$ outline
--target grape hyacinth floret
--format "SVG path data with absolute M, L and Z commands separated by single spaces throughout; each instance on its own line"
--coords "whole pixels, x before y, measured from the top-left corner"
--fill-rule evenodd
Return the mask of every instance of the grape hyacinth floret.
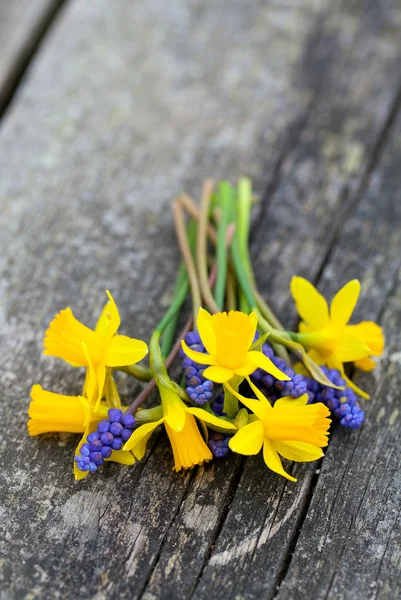
M 205 366 L 194 362 L 184 354 L 182 348 L 179 353 L 183 360 L 183 365 L 185 370 L 186 388 L 186 392 L 191 400 L 198 405 L 203 405 L 209 401 L 213 397 L 214 384 L 213 382 L 204 378 L 203 373 Z M 194 331 L 190 331 L 185 337 L 185 341 L 189 348 L 195 351 L 203 353 L 205 352 L 205 348 L 201 341 L 199 334 Z
M 119 409 L 111 408 L 108 412 L 108 419 L 103 420 L 98 423 L 97 430 L 87 436 L 87 441 L 80 447 L 80 454 L 75 457 L 75 461 L 79 470 L 83 471 L 96 472 L 106 459 L 110 458 L 113 451 L 121 450 L 123 445 L 131 436 L 136 425 L 136 419 L 130 414 L 125 414 Z
M 252 375 L 252 379 L 259 387 L 261 383 L 265 389 L 268 396 L 271 400 L 275 400 L 281 397 L 290 396 L 294 398 L 298 398 L 307 392 L 307 384 L 305 378 L 300 374 L 296 374 L 294 370 L 282 359 L 278 357 L 274 354 L 273 350 L 269 344 L 265 343 L 262 347 L 262 352 L 273 362 L 275 366 L 287 375 L 290 379 L 286 381 L 281 381 L 258 368 Z
M 226 456 L 229 452 L 229 448 L 228 444 L 231 437 L 215 431 L 209 431 L 209 438 L 208 445 L 214 457 L 218 458 L 222 458 Z
M 309 399 L 309 403 L 316 402 L 321 402 L 325 404 L 336 418 L 338 418 L 342 426 L 352 429 L 358 429 L 364 421 L 365 415 L 358 402 L 357 397 L 353 390 L 346 386 L 346 381 L 342 377 L 340 372 L 335 369 L 329 369 L 323 366 L 322 370 L 331 382 L 338 386 L 345 387 L 341 390 L 323 386 L 313 379 L 306 377 Z

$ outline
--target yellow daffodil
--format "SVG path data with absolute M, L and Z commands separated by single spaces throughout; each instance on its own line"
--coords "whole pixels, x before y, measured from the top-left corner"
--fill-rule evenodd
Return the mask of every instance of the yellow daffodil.
M 223 312 L 212 315 L 200 307 L 197 319 L 197 327 L 203 344 L 208 353 L 202 353 L 191 350 L 183 340 L 182 347 L 186 355 L 195 362 L 204 365 L 209 365 L 204 372 L 204 377 L 217 383 L 225 383 L 236 375 L 243 377 L 250 375 L 259 367 L 280 380 L 289 380 L 288 376 L 278 369 L 269 358 L 264 355 L 261 351 L 251 350 L 257 327 L 257 316 L 254 312 L 249 315 L 238 311 Z
M 243 427 L 230 439 L 229 446 L 232 451 L 245 455 L 257 455 L 263 447 L 263 455 L 266 465 L 273 471 L 292 481 L 297 481 L 284 470 L 279 455 L 289 460 L 299 462 L 309 462 L 319 459 L 323 454 L 321 448 L 328 445 L 328 430 L 330 426 L 329 409 L 322 403 L 307 405 L 308 398 L 306 394 L 297 399 L 286 397 L 277 400 L 273 407 L 261 392 L 248 378 L 248 382 L 258 399 L 249 399 L 236 392 L 229 386 L 230 390 L 248 409 L 254 413 L 254 420 Z
M 31 392 L 31 401 L 28 413 L 30 418 L 27 423 L 29 435 L 34 436 L 51 432 L 62 432 L 83 433 L 82 437 L 76 449 L 75 456 L 79 455 L 81 447 L 85 442 L 88 435 L 96 430 L 98 422 L 108 417 L 108 407 L 102 403 L 96 412 L 93 408 L 93 404 L 85 396 L 67 396 L 44 390 L 40 385 L 33 385 Z M 111 457 L 107 460 L 130 466 L 136 461 L 132 452 L 113 451 Z M 79 470 L 74 461 L 74 473 L 77 480 L 83 479 L 89 472 Z M 140 446 L 137 458 L 142 458 Z
M 111 293 L 107 291 L 109 300 L 103 310 L 94 331 L 77 320 L 69 307 L 61 311 L 51 322 L 44 339 L 44 354 L 61 358 L 76 367 L 89 367 L 90 362 L 93 366 L 97 390 L 95 402 L 98 405 L 102 396 L 106 373 L 106 368 L 125 366 L 137 363 L 149 352 L 145 342 L 122 335 L 116 334 L 120 324 L 120 315 Z M 92 371 L 88 370 L 86 385 L 93 385 L 88 381 L 88 377 L 92 377 Z
M 360 284 L 358 280 L 353 280 L 347 283 L 334 297 L 329 308 L 325 299 L 310 282 L 301 277 L 293 277 L 291 284 L 291 292 L 295 301 L 297 310 L 302 320 L 299 326 L 299 332 L 295 339 L 308 349 L 308 353 L 314 361 L 321 365 L 326 365 L 330 368 L 337 369 L 343 373 L 343 363 L 354 362 L 356 366 L 365 370 L 372 370 L 375 364 L 370 356 L 379 356 L 383 353 L 384 343 L 382 329 L 375 323 L 371 321 L 365 321 L 355 325 L 348 325 L 360 293 Z
M 174 470 L 189 469 L 196 465 L 200 465 L 212 459 L 212 454 L 201 435 L 196 423 L 195 416 L 202 424 L 207 423 L 228 432 L 236 432 L 236 427 L 230 423 L 213 415 L 201 408 L 186 406 L 175 391 L 168 386 L 161 384 L 158 385 L 162 400 L 163 416 L 159 421 L 143 425 L 135 430 L 125 445 L 123 450 L 131 450 L 135 451 L 137 444 L 146 444 L 151 434 L 160 424 L 164 424 L 172 447 L 174 459 Z

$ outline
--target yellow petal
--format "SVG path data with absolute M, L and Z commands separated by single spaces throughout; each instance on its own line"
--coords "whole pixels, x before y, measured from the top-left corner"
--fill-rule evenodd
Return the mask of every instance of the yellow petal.
M 164 422 L 164 418 L 163 418 L 155 422 L 145 424 L 136 429 L 123 447 L 123 451 L 133 450 L 137 444 L 143 440 L 147 436 L 153 432 L 160 424 Z
M 215 360 L 211 355 L 199 352 L 194 351 L 189 348 L 184 340 L 181 343 L 184 352 L 190 359 L 199 364 L 209 365 L 214 364 Z
M 324 454 L 321 448 L 315 446 L 304 442 L 292 442 L 274 441 L 275 450 L 282 456 L 288 460 L 299 462 L 309 462 L 317 460 L 323 456 Z
M 130 452 L 125 451 L 121 450 L 117 451 L 113 450 L 112 454 L 111 454 L 110 458 L 104 460 L 117 463 L 124 465 L 130 466 L 134 464 L 135 463 L 135 459 L 134 455 Z
M 229 369 L 219 366 L 209 366 L 204 370 L 203 375 L 205 378 L 215 382 L 216 383 L 225 383 L 233 377 L 234 373 Z
M 329 322 L 329 313 L 327 303 L 325 299 L 310 282 L 303 278 L 296 276 L 292 278 L 290 286 L 291 293 L 295 301 L 297 310 L 302 320 L 315 329 L 319 329 L 325 327 Z
M 248 344 L 248 348 L 250 348 L 253 343 L 255 336 L 257 328 L 258 322 L 258 318 L 256 312 L 252 312 L 249 316 L 249 319 L 251 323 L 251 327 L 252 327 L 249 333 Z
M 273 471 L 283 476 L 291 481 L 296 481 L 296 478 L 291 476 L 283 469 L 281 461 L 273 445 L 269 440 L 265 439 L 263 446 L 263 454 L 264 460 L 267 466 Z
M 185 411 L 193 415 L 197 418 L 209 424 L 223 429 L 228 432 L 234 432 L 237 430 L 236 426 L 226 421 L 215 416 L 203 409 L 195 407 L 188 407 Z
M 124 366 L 134 364 L 143 359 L 148 354 L 148 348 L 145 342 L 136 339 L 121 335 L 115 335 L 110 341 L 106 349 L 104 358 L 106 366 L 113 367 Z
M 103 338 L 107 339 L 111 339 L 117 331 L 120 325 L 120 318 L 119 311 L 111 294 L 107 289 L 106 293 L 109 299 L 103 309 L 96 325 L 95 331 L 100 334 Z
M 285 407 L 294 408 L 298 406 L 304 406 L 308 404 L 308 394 L 304 394 L 298 398 L 294 398 L 289 396 L 283 397 L 277 400 L 274 405 L 276 407 Z
M 265 408 L 270 409 L 271 409 L 271 405 L 269 401 L 264 395 L 258 387 L 253 383 L 249 377 L 247 379 L 248 383 L 258 399 Z
M 260 351 L 251 351 L 247 353 L 247 362 L 253 363 L 255 365 L 255 369 L 260 368 L 264 370 L 272 375 L 276 378 L 281 381 L 286 381 L 290 379 L 290 378 L 274 365 L 272 361 Z
M 331 303 L 330 310 L 331 322 L 336 326 L 340 327 L 346 325 L 351 317 L 359 297 L 360 291 L 360 282 L 356 279 L 349 282 L 340 289 L 334 297 Z
M 184 428 L 186 419 L 185 415 L 186 409 L 185 405 L 181 401 L 178 397 L 179 403 L 163 403 L 164 417 L 165 421 L 174 431 L 179 432 Z
M 234 452 L 245 455 L 254 455 L 258 454 L 262 447 L 264 438 L 264 430 L 263 423 L 259 420 L 242 427 L 229 441 L 229 447 Z
M 97 425 L 89 423 L 85 430 L 81 439 L 76 448 L 75 457 L 80 454 L 80 450 L 83 444 L 86 443 L 86 439 L 89 434 L 97 429 Z M 81 471 L 77 466 L 77 464 L 74 460 L 74 475 L 76 480 L 82 480 L 88 475 L 89 471 Z
M 271 406 L 267 399 L 263 395 L 259 389 L 257 395 L 260 400 L 256 400 L 247 398 L 231 387 L 229 383 L 226 383 L 225 385 L 229 391 L 239 399 L 244 405 L 256 415 L 259 419 L 264 420 L 267 416 L 268 411 L 271 410 Z M 253 383 L 248 379 L 248 383 L 253 387 Z M 261 396 L 263 399 L 262 401 Z
M 95 406 L 95 411 L 99 410 L 100 403 L 103 396 L 103 392 L 106 374 L 106 367 L 101 363 L 95 367 L 96 380 L 97 388 L 97 394 Z
M 213 328 L 212 317 L 206 310 L 201 307 L 199 309 L 197 320 L 197 328 L 203 344 L 210 355 L 216 355 L 216 342 L 214 330 Z
M 236 375 L 240 376 L 241 377 L 246 377 L 252 374 L 256 369 L 255 364 L 249 361 L 250 362 L 247 362 L 243 365 L 239 367 L 235 367 L 234 371 Z
M 340 338 L 338 344 L 335 354 L 337 360 L 343 363 L 352 361 L 367 357 L 369 354 L 369 347 L 361 340 L 351 335 L 344 333 Z
M 368 357 L 354 361 L 354 366 L 366 372 L 369 372 L 373 370 L 376 366 L 376 365 L 375 361 Z
M 384 349 L 384 335 L 381 327 L 374 322 L 370 321 L 365 321 L 355 325 L 346 326 L 346 332 L 360 339 L 366 343 L 369 348 L 369 354 L 372 356 L 380 356 Z
M 136 444 L 132 450 L 132 452 L 134 456 L 138 461 L 143 459 L 146 453 L 147 448 L 147 444 L 152 433 L 152 431 L 151 431 Z

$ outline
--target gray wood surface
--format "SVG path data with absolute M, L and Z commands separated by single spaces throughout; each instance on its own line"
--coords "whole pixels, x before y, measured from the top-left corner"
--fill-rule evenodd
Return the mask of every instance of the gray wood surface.
M 0 0 L 0 114 L 4 110 L 30 59 L 40 41 L 43 37 L 48 26 L 54 18 L 63 1 L 64 0 Z
M 0 128 L 0 375 L 3 393 L 0 416 L 6 432 L 1 441 L 0 540 L 0 598 L 222 598 L 397 598 L 400 594 L 400 503 L 398 386 L 401 364 L 399 353 L 401 232 L 399 85 L 401 3 L 315 1 L 228 3 L 173 0 L 167 7 L 160 1 L 99 0 L 93 3 L 71 0 L 49 31 Z M 242 173 L 252 176 L 262 200 L 255 216 L 252 245 L 258 280 L 282 319 L 294 326 L 296 322 L 287 287 L 294 272 L 312 278 L 329 295 L 351 277 L 360 277 L 364 292 L 357 316 L 381 320 L 390 345 L 375 374 L 362 376 L 358 381 L 372 393 L 363 430 L 351 434 L 335 428 L 322 465 L 296 465 L 298 483 L 294 485 L 267 471 L 260 457 L 248 459 L 235 456 L 183 475 L 172 474 L 170 448 L 163 435 L 153 439 L 147 459 L 131 468 L 109 465 L 99 474 L 76 484 L 72 477 L 73 435 L 30 440 L 25 431 L 29 390 L 33 382 L 62 393 L 79 393 L 83 375 L 54 360 L 41 356 L 42 334 L 53 314 L 68 303 L 87 324 L 93 323 L 109 288 L 115 296 L 123 316 L 123 332 L 146 338 L 168 302 L 178 259 L 167 202 L 183 189 L 196 194 L 204 177 L 237 179 Z M 122 379 L 122 392 L 128 399 L 138 388 Z

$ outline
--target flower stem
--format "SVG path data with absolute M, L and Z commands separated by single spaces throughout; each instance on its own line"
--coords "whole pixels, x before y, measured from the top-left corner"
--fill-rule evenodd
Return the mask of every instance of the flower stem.
M 157 364 L 157 369 L 168 377 L 167 372 L 177 355 L 180 349 L 182 340 L 191 329 L 193 322 L 192 316 L 188 318 L 188 319 L 178 338 L 168 356 L 164 362 L 163 361 L 159 344 L 161 332 L 161 328 L 156 328 L 152 336 L 151 343 L 151 356 L 156 346 Z M 152 367 L 152 378 L 147 385 L 130 405 L 126 412 L 129 414 L 134 414 L 147 398 L 154 389 L 156 385 L 156 381 L 154 377 L 154 370 Z
M 216 313 L 220 311 L 219 305 L 215 301 L 209 285 L 207 263 L 207 237 L 210 203 L 213 190 L 213 184 L 210 180 L 206 180 L 203 186 L 201 197 L 201 202 L 199 216 L 197 243 L 196 253 L 197 267 L 201 292 L 207 306 L 212 313 Z
M 172 302 L 174 304 L 176 299 L 178 299 L 179 306 L 174 315 L 164 328 L 161 343 L 162 356 L 167 356 L 171 349 L 179 317 L 181 307 L 188 292 L 188 278 L 185 265 L 183 261 L 180 263 L 173 295 Z
M 227 283 L 226 296 L 227 310 L 229 311 L 233 310 L 233 311 L 237 310 L 236 284 L 235 277 L 232 271 L 229 269 L 227 276 Z
M 172 206 L 175 224 L 177 238 L 178 242 L 188 275 L 192 298 L 192 306 L 195 323 L 201 303 L 201 297 L 197 274 L 191 251 L 185 220 L 183 209 L 179 203 L 175 201 Z M 168 324 L 165 322 L 164 326 Z
M 217 227 L 217 247 L 216 251 L 217 269 L 217 276 L 214 294 L 216 303 L 221 311 L 224 307 L 224 301 L 227 278 L 227 258 L 226 233 L 230 218 L 231 204 L 233 197 L 231 191 L 231 186 L 226 182 L 220 182 L 218 195 L 219 199 L 219 208 L 221 208 L 221 213 Z
M 150 381 L 152 378 L 152 373 L 150 368 L 142 366 L 135 364 L 136 365 L 131 365 L 120 367 L 116 367 L 112 369 L 115 370 L 126 373 L 140 381 Z

